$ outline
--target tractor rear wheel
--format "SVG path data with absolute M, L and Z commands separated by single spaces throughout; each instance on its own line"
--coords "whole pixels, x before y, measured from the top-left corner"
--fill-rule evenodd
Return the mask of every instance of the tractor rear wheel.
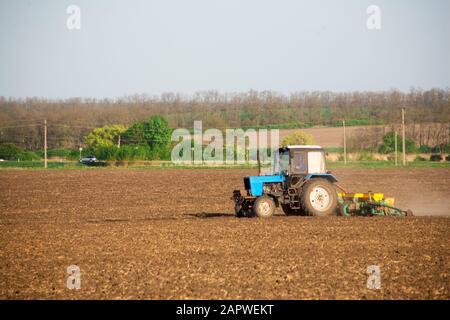
M 307 214 L 313 216 L 328 216 L 337 214 L 337 194 L 334 185 L 329 181 L 323 178 L 314 178 L 306 183 L 303 188 L 302 195 L 302 204 L 306 213 Z
M 287 204 L 281 204 L 282 209 L 286 216 L 302 215 L 303 213 L 303 211 L 299 209 L 292 209 L 289 203 Z
M 258 217 L 263 218 L 267 218 L 272 216 L 274 212 L 275 208 L 275 203 L 272 198 L 271 198 L 267 196 L 261 196 L 256 199 L 253 205 L 253 213 Z

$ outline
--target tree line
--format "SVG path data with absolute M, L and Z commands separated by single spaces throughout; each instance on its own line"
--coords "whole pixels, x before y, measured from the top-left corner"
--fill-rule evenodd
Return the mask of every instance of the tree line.
M 392 124 L 400 123 L 400 108 L 407 107 L 407 123 L 437 123 L 448 124 L 450 120 L 450 89 L 439 89 L 423 90 L 414 88 L 407 92 L 402 92 L 397 90 L 373 92 L 352 92 L 308 91 L 286 94 L 270 91 L 251 91 L 239 93 L 221 93 L 217 91 L 208 91 L 187 95 L 176 93 L 165 93 L 158 96 L 135 95 L 112 99 L 77 98 L 65 99 L 25 98 L 19 99 L 0 97 L 0 142 L 12 142 L 28 150 L 37 150 L 43 148 L 43 119 L 48 121 L 48 144 L 50 148 L 77 148 L 85 143 L 85 137 L 96 128 L 108 125 L 122 125 L 128 128 L 155 115 L 159 115 L 167 119 L 169 128 L 191 128 L 194 120 L 203 120 L 203 129 L 212 128 L 302 128 L 314 126 L 340 126 L 342 119 L 346 119 L 347 125 Z

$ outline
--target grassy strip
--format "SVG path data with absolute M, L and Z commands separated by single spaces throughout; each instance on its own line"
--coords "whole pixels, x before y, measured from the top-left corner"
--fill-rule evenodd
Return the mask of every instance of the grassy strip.
M 97 167 L 85 165 L 78 162 L 52 162 L 48 161 L 48 169 L 124 169 L 154 169 L 158 170 L 163 169 L 235 169 L 257 169 L 258 165 L 248 164 L 224 165 L 211 165 L 207 164 L 201 165 L 178 165 L 168 162 L 161 163 L 159 161 L 155 164 L 143 164 L 113 165 L 115 164 L 101 167 Z M 40 161 L 4 161 L 0 163 L 0 169 L 23 169 L 40 170 L 44 169 L 44 163 Z
M 104 167 L 93 167 L 81 164 L 77 162 L 52 162 L 48 161 L 48 169 L 60 169 L 64 170 L 71 169 L 144 169 L 148 170 L 175 169 L 258 169 L 257 165 L 250 164 L 234 165 L 211 165 L 207 164 L 201 165 L 178 165 L 168 162 L 157 162 L 153 164 L 149 163 L 139 164 L 135 164 L 131 163 L 127 165 L 111 165 Z M 442 162 L 420 161 L 410 162 L 404 167 L 400 165 L 395 166 L 394 162 L 388 161 L 350 161 L 346 164 L 342 161 L 337 161 L 333 162 L 327 162 L 327 168 L 332 170 L 338 168 L 371 168 L 375 169 L 380 168 L 396 168 L 400 169 L 405 168 L 450 168 L 450 162 Z M 38 170 L 45 169 L 42 161 L 23 161 L 19 162 L 13 161 L 4 161 L 0 163 L 0 169 L 27 169 Z
M 35 169 L 44 169 L 44 161 L 3 161 L 0 164 L 0 168 L 14 168 Z M 48 168 L 53 169 L 63 169 L 76 168 L 78 169 L 86 167 L 80 163 L 76 162 L 52 162 L 48 161 Z
M 344 168 L 374 168 L 372 169 L 381 168 L 395 168 L 400 169 L 405 168 L 403 169 L 414 168 L 450 168 L 450 162 L 440 162 L 424 161 L 420 161 L 408 162 L 406 166 L 402 166 L 400 162 L 398 166 L 395 166 L 395 163 L 391 161 L 350 161 L 346 164 L 342 161 L 337 161 L 333 162 L 327 162 L 327 169 Z

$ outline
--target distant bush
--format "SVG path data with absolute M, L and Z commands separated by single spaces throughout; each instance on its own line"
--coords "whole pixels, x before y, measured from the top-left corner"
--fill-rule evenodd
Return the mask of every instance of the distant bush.
M 155 151 L 151 149 L 148 145 L 126 145 L 122 147 L 117 151 L 117 155 L 116 160 L 128 160 L 126 161 L 133 160 L 153 160 L 157 158 L 157 155 Z
M 2 143 L 4 144 L 0 144 L 0 159 L 9 160 L 22 160 L 24 161 L 39 160 L 40 158 L 37 154 L 31 151 L 28 151 L 18 147 L 12 143 Z
M 304 122 L 293 122 L 291 123 L 275 124 L 261 125 L 251 126 L 251 128 L 256 130 L 259 129 L 287 129 L 306 128 L 310 128 L 314 126 L 312 123 Z
M 359 126 L 372 125 L 383 124 L 383 121 L 379 120 L 371 119 L 351 119 L 345 121 L 346 126 Z M 343 125 L 342 121 L 338 121 L 332 124 L 335 127 L 342 127 Z
M 447 155 L 445 159 L 446 161 L 450 161 L 450 155 Z
M 432 152 L 432 148 L 430 146 L 426 145 L 422 145 L 418 147 L 417 151 L 420 153 L 430 153 Z
M 29 161 L 38 160 L 42 159 L 34 152 L 30 151 L 27 151 L 23 150 L 18 156 L 19 159 L 25 161 Z
M 68 149 L 50 149 L 48 152 L 48 156 L 49 158 L 53 157 L 57 157 L 64 158 L 68 160 L 77 161 L 80 159 L 80 152 L 78 149 L 74 150 Z M 92 153 L 90 149 L 83 149 L 81 153 L 81 157 L 84 157 L 88 155 L 91 155 Z M 41 156 L 42 158 L 43 156 L 43 151 Z
M 4 143 L 0 145 L 0 157 L 1 159 L 10 160 L 17 160 L 17 157 L 21 150 L 20 148 L 11 143 Z
M 423 145 L 421 146 L 416 150 L 420 153 L 439 153 L 443 152 L 445 153 L 450 152 L 450 144 L 445 144 L 447 145 L 441 145 L 433 146 Z
M 90 149 L 86 150 L 86 152 L 93 155 L 99 160 L 116 160 L 117 158 L 117 154 L 120 149 L 116 146 L 103 146 L 101 147 L 97 147 L 94 149 Z
M 414 160 L 416 162 L 428 161 L 427 160 L 427 159 L 421 156 L 417 155 Z
M 79 158 L 79 152 L 78 150 L 72 151 L 74 150 L 64 149 L 49 149 L 47 153 L 47 155 L 49 158 L 54 157 L 67 158 L 71 158 L 75 153 L 76 158 Z
M 107 161 L 119 161 L 117 162 L 140 160 L 166 160 L 170 159 L 170 150 L 159 150 L 152 148 L 146 144 L 144 145 L 122 145 L 120 148 L 116 146 L 104 147 L 98 147 L 94 150 L 86 151 L 93 154 L 98 160 Z
M 47 153 L 48 158 L 58 157 L 60 158 L 64 158 L 70 160 L 78 160 L 80 156 L 79 150 L 63 149 L 49 149 L 48 148 Z M 35 151 L 35 152 L 40 158 L 44 158 L 44 151 L 42 150 L 38 150 L 40 151 Z
M 395 152 L 395 136 L 394 132 L 388 132 L 383 138 L 383 143 L 379 147 L 378 151 L 385 154 Z M 413 140 L 406 138 L 405 141 L 405 149 L 406 153 L 414 153 L 416 150 L 415 144 Z M 399 134 L 398 136 L 397 134 L 397 151 L 402 151 L 402 143 L 403 141 Z
M 301 131 L 297 131 L 289 135 L 284 138 L 281 144 L 282 146 L 295 145 L 309 145 L 314 144 L 314 141 L 313 136 L 307 133 Z
M 443 160 L 443 156 L 440 154 L 432 154 L 430 157 L 430 161 L 441 161 Z
M 442 151 L 446 153 L 450 153 L 450 143 L 449 143 L 444 146 Z

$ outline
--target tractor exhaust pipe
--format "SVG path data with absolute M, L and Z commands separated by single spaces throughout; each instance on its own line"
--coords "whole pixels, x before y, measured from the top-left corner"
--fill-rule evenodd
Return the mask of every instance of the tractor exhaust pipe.
M 260 156 L 260 152 L 258 148 L 257 152 L 257 156 L 258 170 L 258 176 L 261 176 L 261 167 Z

